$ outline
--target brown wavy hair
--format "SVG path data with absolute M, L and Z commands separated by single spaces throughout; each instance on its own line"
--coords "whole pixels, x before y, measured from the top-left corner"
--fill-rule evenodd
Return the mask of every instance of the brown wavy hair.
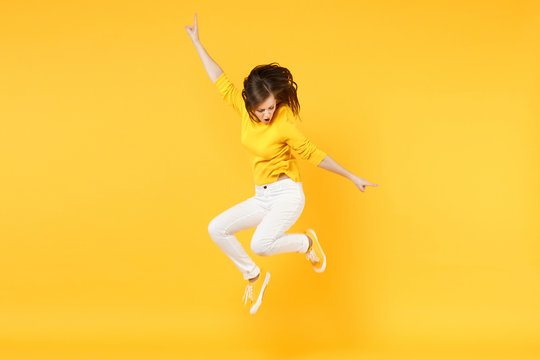
M 242 91 L 242 96 L 244 100 L 246 109 L 252 121 L 256 123 L 259 121 L 253 110 L 257 105 L 261 103 L 272 94 L 279 102 L 276 107 L 276 112 L 278 106 L 282 106 L 286 104 L 290 107 L 294 115 L 299 119 L 300 106 L 297 95 L 297 84 L 293 81 L 293 77 L 290 71 L 286 68 L 281 66 L 275 62 L 268 64 L 256 66 L 244 80 L 244 88 Z

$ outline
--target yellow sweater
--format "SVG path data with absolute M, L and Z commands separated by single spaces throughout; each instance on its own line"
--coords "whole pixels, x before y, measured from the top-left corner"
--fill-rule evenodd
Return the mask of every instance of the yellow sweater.
M 292 179 L 297 182 L 301 181 L 298 163 L 295 157 L 291 156 L 291 149 L 302 158 L 317 166 L 324 159 L 327 154 L 319 149 L 304 136 L 297 128 L 295 124 L 296 119 L 290 107 L 285 103 L 279 103 L 269 124 L 260 123 L 254 124 L 250 118 L 240 91 L 234 86 L 224 72 L 214 83 L 225 101 L 232 106 L 241 117 L 241 142 L 247 151 L 256 185 L 262 185 L 275 182 L 281 173 L 285 173 Z

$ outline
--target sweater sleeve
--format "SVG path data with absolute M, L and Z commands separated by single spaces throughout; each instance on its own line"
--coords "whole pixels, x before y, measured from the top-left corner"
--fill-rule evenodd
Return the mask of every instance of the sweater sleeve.
M 235 111 L 241 115 L 245 110 L 245 103 L 240 92 L 229 79 L 225 73 L 222 73 L 216 80 L 214 83 L 220 93 L 222 98 L 230 105 L 234 108 Z
M 306 160 L 317 167 L 323 159 L 328 155 L 325 152 L 319 149 L 306 137 L 299 131 L 294 122 L 295 120 L 291 110 L 288 109 L 288 116 L 279 123 L 279 130 L 282 136 L 284 136 L 286 142 L 302 159 Z

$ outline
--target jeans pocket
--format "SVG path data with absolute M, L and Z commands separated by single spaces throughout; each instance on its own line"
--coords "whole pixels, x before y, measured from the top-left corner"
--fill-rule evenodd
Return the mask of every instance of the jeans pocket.
M 283 184 L 280 188 L 275 190 L 272 194 L 272 198 L 273 197 L 281 201 L 300 202 L 304 202 L 305 199 L 302 187 L 297 183 L 291 180 L 291 183 Z

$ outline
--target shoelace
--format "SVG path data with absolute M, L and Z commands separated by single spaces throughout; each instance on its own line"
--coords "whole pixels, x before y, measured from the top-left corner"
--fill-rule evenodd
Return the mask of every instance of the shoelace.
M 307 253 L 306 254 L 306 258 L 313 263 L 316 263 L 320 261 L 320 260 L 313 249 L 312 249 Z
M 248 303 L 248 299 L 252 301 L 253 301 L 253 284 L 249 283 L 246 287 L 244 295 L 242 299 L 244 301 L 244 305 Z

